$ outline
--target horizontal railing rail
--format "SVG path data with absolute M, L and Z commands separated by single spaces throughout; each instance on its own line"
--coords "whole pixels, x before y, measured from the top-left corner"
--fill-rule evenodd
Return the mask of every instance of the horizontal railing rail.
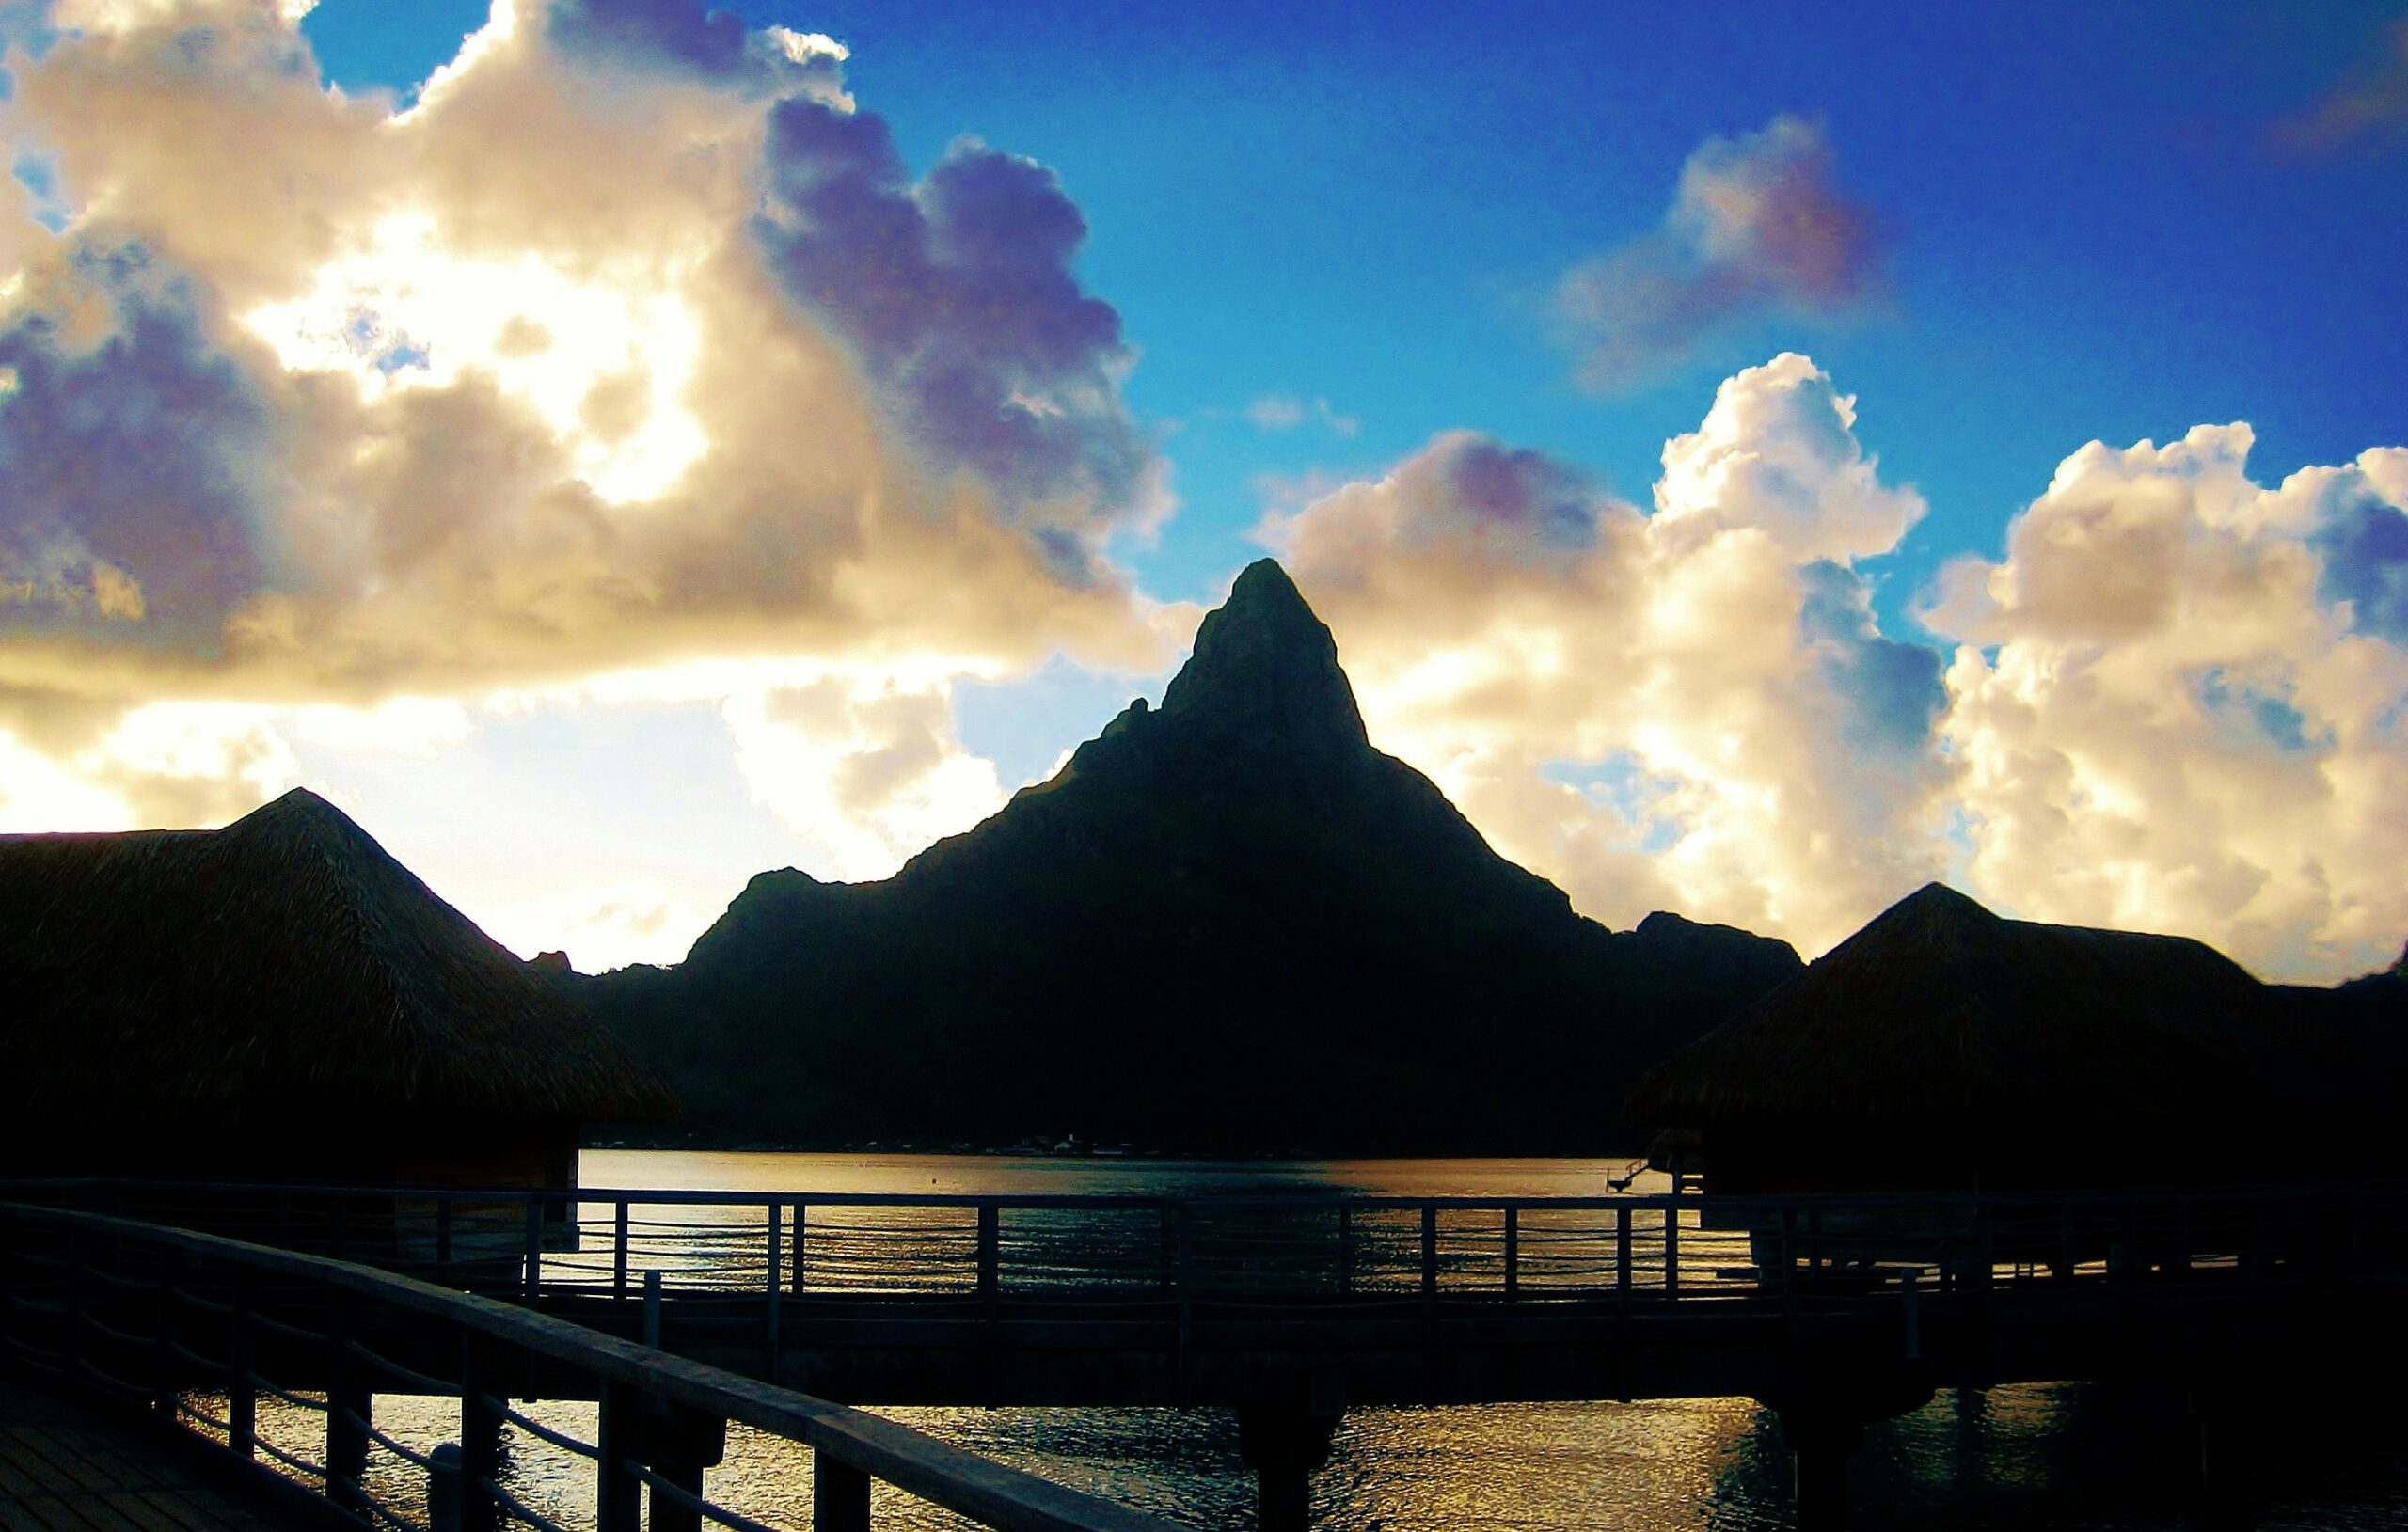
M 1357 1302 L 1710 1302 L 1902 1288 L 2083 1284 L 2213 1275 L 2261 1282 L 2371 1264 L 2408 1268 L 2408 1188 L 2391 1183 L 2051 1193 L 1765 1197 L 1641 1195 L 1561 1197 L 1227 1196 L 705 1192 L 677 1189 L 345 1189 L 313 1186 L 84 1180 L 19 1185 L 17 1192 L 370 1262 L 441 1283 L 519 1298 L 748 1295 L 765 1303 L 773 1335 L 780 1311 L 799 1303 L 909 1300 L 1126 1305 L 1142 1301 Z
M 958 1449 L 891 1420 L 700 1365 L 519 1306 L 356 1263 L 88 1211 L 0 1202 L 0 1348 L 20 1366 L 154 1412 L 186 1434 L 310 1488 L 364 1524 L 398 1532 L 494 1532 L 507 1523 L 560 1532 L 558 1520 L 531 1502 L 505 1471 L 501 1446 L 505 1426 L 592 1462 L 591 1524 L 598 1532 L 632 1532 L 648 1518 L 654 1532 L 694 1532 L 704 1520 L 753 1532 L 775 1530 L 706 1496 L 704 1478 L 732 1422 L 811 1449 L 815 1529 L 853 1532 L 870 1525 L 871 1484 L 882 1483 L 1003 1532 L 1176 1532 L 1172 1523 Z M 445 1394 L 459 1401 L 459 1441 L 420 1450 L 377 1424 L 377 1394 Z M 513 1399 L 561 1395 L 565 1382 L 598 1401 L 591 1442 L 517 1409 Z M 424 1523 L 372 1487 L 372 1448 L 424 1476 Z M 320 1420 L 316 1449 L 262 1429 L 262 1404 Z

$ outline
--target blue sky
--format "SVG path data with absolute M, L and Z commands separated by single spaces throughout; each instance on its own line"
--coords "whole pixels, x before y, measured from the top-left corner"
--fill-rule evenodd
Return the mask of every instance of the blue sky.
M 2281 153 L 2268 136 L 2366 59 L 2398 4 L 1685 7 L 1622 5 L 982 6 L 878 4 L 725 6 L 749 22 L 825 32 L 851 48 L 848 79 L 922 169 L 964 134 L 1054 166 L 1089 222 L 1080 270 L 1143 354 L 1127 392 L 1175 460 L 1181 512 L 1155 546 L 1124 550 L 1159 595 L 1209 599 L 1262 505 L 1259 476 L 1375 470 L 1444 429 L 1477 428 L 1589 465 L 1620 494 L 1644 499 L 1664 438 L 1692 426 L 1723 374 L 1786 347 L 1807 351 L 1861 401 L 1883 466 L 1931 501 L 1883 591 L 1889 612 L 1949 553 L 1996 549 L 2004 521 L 2083 441 L 2163 438 L 2201 422 L 2251 421 L 2262 474 L 2344 459 L 2408 423 L 2401 158 L 2374 144 L 2313 157 Z M 1786 112 L 1825 121 L 1845 185 L 1880 219 L 1893 287 L 1877 312 L 1835 322 L 1759 314 L 1645 386 L 1600 399 L 1576 387 L 1548 334 L 1547 292 L 1561 270 L 1660 221 L 1683 159 L 1704 138 L 1748 132 Z M 324 0 L 305 24 L 331 78 L 349 87 L 407 89 L 484 18 L 483 4 Z M 1322 401 L 1360 426 L 1348 439 L 1311 425 L 1270 435 L 1247 424 L 1244 406 L 1265 394 Z
M 1253 556 L 1267 512 L 1297 516 L 1339 490 L 1483 461 L 1444 433 L 1542 453 L 1528 483 L 1588 477 L 1606 497 L 1650 507 L 1667 440 L 1702 430 L 1727 382 L 1787 351 L 1811 356 L 1819 376 L 1758 377 L 1769 411 L 1852 395 L 1839 462 L 1877 461 L 1879 533 L 1791 539 L 1786 591 L 1814 586 L 1811 561 L 1837 559 L 1869 625 L 1828 643 L 1912 643 L 1928 659 L 1828 665 L 1830 738 L 1774 730 L 1749 749 L 1832 774 L 1799 803 L 1852 780 L 1909 782 L 1870 820 L 1853 807 L 1814 832 L 1897 842 L 1841 894 L 1730 860 L 1739 824 L 1700 805 L 1779 793 L 1720 781 L 1620 700 L 1554 695 L 1511 745 L 1412 692 L 1433 662 L 1367 594 L 1405 556 L 1331 508 L 1297 523 L 1335 550 L 1303 582 L 1329 608 L 1378 724 L 1460 798 L 1516 761 L 1521 798 L 1465 803 L 1483 829 L 1618 924 L 1656 897 L 1820 942 L 1817 902 L 1850 913 L 1921 869 L 1960 877 L 2005 907 L 2194 930 L 2290 971 L 2344 971 L 2408 935 L 2408 905 L 2338 893 L 2313 908 L 2279 890 L 2347 883 L 2332 867 L 2229 866 L 2195 847 L 2158 846 L 2081 897 L 2048 895 L 2047 878 L 2095 861 L 2114 836 L 2032 852 L 2006 794 L 2039 751 L 2075 760 L 2068 812 L 2108 803 L 2137 823 L 2190 813 L 2094 753 L 2036 734 L 2010 768 L 1986 709 L 2036 695 L 2018 663 L 2057 677 L 2111 651 L 2105 628 L 2047 661 L 2015 643 L 2074 643 L 2051 619 L 1941 602 L 1942 567 L 1969 555 L 2034 591 L 2046 571 L 2008 554 L 2008 528 L 2083 444 L 2175 443 L 2194 426 L 2248 422 L 2254 447 L 2114 469 L 2132 480 L 2255 485 L 2408 441 L 2408 285 L 2400 280 L 2408 161 L 2408 27 L 2400 4 L 1354 7 L 839 4 L 726 7 L 757 39 L 781 27 L 841 43 L 848 110 L 883 120 L 911 177 L 958 162 L 964 137 L 1049 167 L 1087 229 L 1070 267 L 1080 290 L 1117 310 L 1130 365 L 1090 425 L 1149 444 L 1177 506 L 1168 516 L 1102 515 L 1098 555 L 1146 601 L 1210 604 Z M 684 929 L 758 865 L 824 856 L 829 842 L 757 774 L 836 758 L 764 728 L 806 732 L 807 686 L 736 725 L 716 694 L 495 703 L 466 682 L 392 686 L 467 711 L 398 756 L 370 756 L 279 721 L 285 775 L 333 788 L 472 909 L 554 908 L 587 878 L 568 858 L 513 859 L 449 825 L 448 801 L 511 805 L 506 820 L 563 836 L 580 817 L 663 828 L 628 799 L 695 806 L 673 869 Z M 991 661 L 937 683 L 934 725 L 892 683 L 883 696 L 1010 791 L 1164 673 L 1128 647 Z M 323 0 L 300 25 L 326 83 L 403 104 L 487 17 L 483 4 Z M 2353 619 L 2325 600 L 2326 647 L 2214 656 L 2167 637 L 2162 662 L 2210 730 L 2335 688 Z M 1566 283 L 1599 271 L 1611 313 L 1633 275 L 1671 273 L 1714 312 L 1599 385 Z M 1784 177 L 1842 273 L 1781 266 L 1778 229 L 1735 259 L 1700 253 L 1684 166 L 1713 188 Z M 19 157 L 29 185 L 66 170 L 65 206 L 107 206 L 106 177 L 139 175 L 87 149 L 36 88 Z M 2258 743 L 2323 781 L 2355 782 L 2353 713 L 2336 701 L 2331 723 Z M 699 7 L 665 0 L 558 0 L 597 26 L 707 28 Z M 1532 794 L 1609 781 L 1613 823 L 1569 825 Z M 1909 761 L 1844 755 L 1877 732 L 1865 719 L 1930 715 Z M 1492 591 L 1477 598 L 1491 655 L 1537 608 Z M 1565 592 L 1608 578 L 1566 562 L 1546 622 L 1579 623 Z M 252 272 L 191 256 L 198 279 L 232 293 Z M 1401 490 L 1382 527 L 1443 514 Z M 1963 642 L 1996 672 L 1938 675 Z M 125 23 L 105 0 L 83 0 L 95 38 Z M 545 661 L 507 683 L 521 689 L 577 668 Z M 1884 700 L 1846 694 L 1873 674 L 1899 677 Z M 1933 785 L 1950 772 L 1982 778 L 1981 798 Z M 525 945 L 541 920 L 492 918 Z M 1552 637 L 1585 654 L 1605 627 Z M 2317 833 L 2363 840 L 2341 811 Z M 1790 655 L 1814 649 L 1792 608 Z

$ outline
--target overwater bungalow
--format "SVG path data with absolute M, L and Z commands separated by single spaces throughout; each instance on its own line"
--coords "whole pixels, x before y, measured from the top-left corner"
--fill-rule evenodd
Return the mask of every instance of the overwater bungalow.
M 1623 1109 L 1627 1125 L 1695 1132 L 1707 1192 L 1747 1195 L 1827 1192 L 1911 1193 L 2226 1184 L 2296 1171 L 2301 1134 L 2310 1132 L 2326 1172 L 2362 1149 L 2345 1119 L 2350 1069 L 2335 1036 L 2291 999 L 2205 944 L 2184 938 L 2005 920 L 1948 887 L 1934 883 L 1899 902 L 1751 1009 L 1643 1077 Z
M 220 829 L 0 836 L 0 1177 L 112 1176 L 228 1181 L 573 1188 L 583 1125 L 663 1118 L 675 1111 L 669 1092 L 577 1006 L 430 890 L 339 809 L 299 789 Z

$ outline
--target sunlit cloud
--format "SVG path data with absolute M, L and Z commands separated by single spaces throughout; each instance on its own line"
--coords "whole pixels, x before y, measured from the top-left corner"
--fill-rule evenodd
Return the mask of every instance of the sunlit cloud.
M 1375 740 L 1429 771 L 1501 850 L 1557 879 L 1583 910 L 1623 926 L 1661 907 L 1744 924 L 1819 951 L 1927 877 L 1947 875 L 2019 916 L 2194 934 L 2277 976 L 2329 979 L 2386 965 L 2408 932 L 2408 451 L 2387 447 L 2264 487 L 2248 478 L 2246 426 L 2199 428 L 2173 444 L 2079 450 L 2009 530 L 2004 557 L 1950 565 L 1923 604 L 1923 621 L 1957 645 L 1952 655 L 1881 631 L 1868 584 L 1925 509 L 1860 443 L 1857 406 L 1805 358 L 1788 355 L 1726 381 L 1700 429 L 1669 441 L 1651 514 L 1608 495 L 1574 466 L 1465 432 L 1442 436 L 1375 481 L 1343 484 L 1270 516 L 1262 530 L 1334 627 Z
M 1836 186 L 1831 150 L 1818 122 L 1782 115 L 1755 133 L 1708 139 L 1684 164 L 1674 201 L 1659 227 L 1575 266 L 1558 284 L 1554 301 L 1564 339 L 1575 352 L 1582 384 L 1602 391 L 1635 386 L 1691 354 L 1702 342 L 1746 316 L 1768 310 L 1828 320 L 1861 311 L 1881 287 L 1882 245 L 1872 213 Z
M 1972 876 L 1987 893 L 2034 917 L 2176 931 L 2205 937 L 2277 973 L 2332 976 L 2386 964 L 2408 931 L 2408 893 L 2397 873 L 2408 857 L 2408 633 L 2395 594 L 2408 582 L 2408 451 L 2376 449 L 2345 466 L 2305 468 L 2270 488 L 2248 478 L 2249 428 L 2198 427 L 2178 441 L 2115 450 L 2095 443 L 2064 461 L 2045 493 L 2014 522 L 2001 561 L 1966 560 L 1945 572 L 1925 621 L 1963 642 L 1950 667 L 1942 734 L 1962 770 L 1956 798 L 1971 837 Z
M 1930 828 L 1944 770 L 1928 729 L 1942 702 L 1939 655 L 1881 635 L 1853 561 L 1889 551 L 1923 511 L 1912 490 L 1886 484 L 1855 435 L 1855 405 L 1803 356 L 1785 355 L 1726 381 L 1699 430 L 1668 442 L 1653 515 L 1610 497 L 1576 466 L 1465 432 L 1441 436 L 1376 482 L 1349 483 L 1262 529 L 1335 630 L 1375 740 L 1430 772 L 1502 851 L 1561 881 L 1581 908 L 1622 926 L 1663 907 L 1782 934 L 1811 947 L 1830 942 L 1941 864 Z
M 721 911 L 722 904 L 698 898 L 652 879 L 605 880 L 559 895 L 502 904 L 480 912 L 480 922 L 497 940 L 529 957 L 547 951 L 563 952 L 578 970 L 593 973 L 635 963 L 669 964 L 683 959 L 696 934 Z
M 295 743 L 404 738 L 439 752 L 515 698 L 720 685 L 738 759 L 825 766 L 857 785 L 835 796 L 830 869 L 864 869 L 993 798 L 975 763 L 947 744 L 932 771 L 881 779 L 901 730 L 950 736 L 931 717 L 954 677 L 1022 674 L 1055 655 L 1141 671 L 1160 666 L 1177 643 L 1108 555 L 1109 540 L 1167 513 L 1163 469 L 1117 393 L 1132 358 L 1111 308 L 1083 292 L 1071 269 L 1085 224 L 1047 169 L 965 139 L 916 182 L 843 84 L 841 41 L 663 0 L 506 0 L 406 104 L 327 88 L 290 6 L 246 0 L 83 0 L 53 8 L 56 39 L 9 55 L 8 147 L 55 183 L 53 228 L 12 178 L 0 219 L 0 746 L 46 766 L 11 773 L 11 820 L 79 824 L 221 821 L 290 782 Z M 809 689 L 838 674 L 860 704 L 815 710 Z
M 242 320 L 275 350 L 288 373 L 325 372 L 347 376 L 367 397 L 404 387 L 452 388 L 473 371 L 492 376 L 505 398 L 529 405 L 567 449 L 572 472 L 602 499 L 614 504 L 653 498 L 666 492 L 708 446 L 702 427 L 684 404 L 701 344 L 701 323 L 674 289 L 662 290 L 657 271 L 639 268 L 613 281 L 603 276 L 574 276 L 528 253 L 507 261 L 459 257 L 446 251 L 431 217 L 396 213 L 372 228 L 367 246 L 322 266 L 312 292 L 301 298 L 255 309 Z

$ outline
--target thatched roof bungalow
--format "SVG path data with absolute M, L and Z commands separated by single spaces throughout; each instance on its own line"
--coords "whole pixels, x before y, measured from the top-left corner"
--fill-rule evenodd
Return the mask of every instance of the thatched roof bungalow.
M 1644 1076 L 1624 1105 L 1625 1123 L 1700 1133 L 1708 1191 L 1730 1192 L 1962 1191 L 2229 1181 L 2269 1165 L 2295 1167 L 2300 1141 L 2344 1068 L 2333 1037 L 2278 991 L 2208 946 L 2187 939 L 2007 920 L 1935 883 L 1898 903 L 1754 1007 Z M 2338 1143 L 2329 1124 L 2313 1129 L 2320 1154 Z
M 675 1110 L 668 1091 L 578 1007 L 430 890 L 337 808 L 299 789 L 219 830 L 0 836 L 0 1175 L 118 1174 L 368 1184 L 572 1185 L 581 1123 L 662 1118 Z

